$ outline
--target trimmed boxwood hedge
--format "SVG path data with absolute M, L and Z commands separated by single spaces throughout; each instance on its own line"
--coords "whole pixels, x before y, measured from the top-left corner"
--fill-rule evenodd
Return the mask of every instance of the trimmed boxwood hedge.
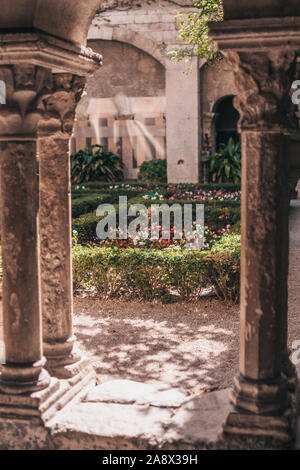
M 73 273 L 74 289 L 90 287 L 94 288 L 99 295 L 112 297 L 122 295 L 130 298 L 135 297 L 150 300 L 197 300 L 203 288 L 208 287 L 214 287 L 218 296 L 223 299 L 230 302 L 236 302 L 239 297 L 240 259 L 240 238 L 237 234 L 224 237 L 211 251 L 202 252 L 185 250 L 177 251 L 167 251 L 142 249 L 92 248 L 76 246 L 73 251 Z
M 72 230 L 77 232 L 78 240 L 79 243 L 84 243 L 91 242 L 96 240 L 96 228 L 98 223 L 100 219 L 95 215 L 95 211 L 87 214 L 84 214 L 77 218 L 72 220 Z
M 97 195 L 90 195 L 72 200 L 72 217 L 77 218 L 83 214 L 89 213 L 96 209 L 100 204 L 105 203 L 110 203 L 111 199 L 111 194 L 99 194 Z

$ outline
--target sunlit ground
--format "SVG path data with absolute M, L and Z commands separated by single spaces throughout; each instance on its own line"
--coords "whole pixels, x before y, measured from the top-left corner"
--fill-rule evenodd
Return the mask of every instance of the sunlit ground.
M 144 382 L 160 381 L 175 387 L 183 387 L 192 393 L 205 389 L 225 388 L 231 384 L 233 373 L 237 372 L 238 360 L 238 306 L 228 307 L 214 299 L 204 300 L 197 304 L 186 304 L 182 303 L 169 305 L 133 302 L 95 300 L 78 297 L 75 301 L 75 333 L 85 354 L 91 358 L 101 379 L 123 378 Z

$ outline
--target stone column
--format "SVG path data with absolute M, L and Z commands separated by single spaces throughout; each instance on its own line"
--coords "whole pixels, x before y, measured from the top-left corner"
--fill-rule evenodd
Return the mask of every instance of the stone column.
M 4 326 L 5 360 L 0 377 L 0 391 L 15 395 L 26 394 L 46 388 L 50 382 L 49 374 L 44 370 L 45 359 L 42 354 L 42 340 L 40 294 L 37 220 L 38 216 L 36 152 L 36 127 L 40 117 L 39 102 L 43 93 L 47 92 L 51 84 L 50 71 L 41 67 L 22 65 L 0 66 L 0 79 L 4 79 L 6 86 L 6 104 L 0 107 L 0 145 L 1 179 L 0 185 L 2 248 L 3 272 L 3 320 Z
M 199 61 L 197 57 L 192 57 L 187 64 L 183 61 L 177 64 L 173 63 L 167 55 L 166 62 L 166 127 L 167 149 L 168 183 L 198 183 L 200 179 L 200 163 L 199 159 L 200 153 L 200 100 L 199 77 Z
M 286 334 L 287 314 L 288 229 L 287 205 L 288 183 L 287 132 L 293 124 L 290 118 L 292 104 L 289 95 L 294 69 L 294 53 L 273 48 L 270 52 L 225 52 L 232 63 L 236 78 L 237 94 L 235 106 L 241 114 L 240 127 L 242 135 L 242 238 L 241 265 L 241 325 L 240 348 L 240 376 L 236 378 L 232 395 L 233 408 L 228 416 L 224 429 L 226 433 L 266 436 L 270 435 L 281 440 L 290 440 L 292 431 L 289 419 L 291 405 L 287 389 L 287 379 L 283 365 L 287 360 Z
M 44 352 L 47 359 L 46 368 L 55 377 L 68 379 L 78 374 L 87 363 L 76 350 L 72 322 L 73 307 L 72 276 L 72 238 L 70 160 L 70 153 L 69 146 L 74 122 L 76 106 L 82 94 L 86 79 L 69 74 L 53 75 L 53 90 L 43 101 L 44 115 L 39 124 L 38 132 L 39 142 L 40 241 L 43 331 Z

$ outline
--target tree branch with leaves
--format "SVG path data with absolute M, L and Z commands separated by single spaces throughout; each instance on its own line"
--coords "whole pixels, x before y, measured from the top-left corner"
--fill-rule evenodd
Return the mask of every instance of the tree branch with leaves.
M 219 56 L 215 42 L 209 38 L 208 31 L 208 26 L 209 22 L 218 22 L 223 21 L 223 4 L 222 0 L 196 0 L 193 5 L 193 11 L 177 13 L 176 18 L 178 25 L 179 33 L 177 39 L 185 42 L 190 47 L 182 47 L 177 50 L 170 51 L 169 54 L 173 61 L 177 62 L 183 59 L 188 61 L 189 56 L 197 55 L 200 59 L 204 58 L 211 62 Z

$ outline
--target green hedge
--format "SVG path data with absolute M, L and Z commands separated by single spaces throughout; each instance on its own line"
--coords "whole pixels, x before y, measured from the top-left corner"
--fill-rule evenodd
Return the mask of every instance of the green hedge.
M 91 195 L 79 198 L 72 200 L 72 217 L 77 218 L 83 214 L 86 214 L 96 210 L 99 205 L 105 203 L 110 203 L 111 199 L 111 194 L 99 194 L 97 195 Z
M 102 248 L 89 248 L 77 246 L 73 251 L 73 273 L 74 289 L 89 287 L 93 287 L 99 295 L 112 297 L 122 295 L 130 298 L 135 297 L 150 300 L 156 299 L 164 301 L 177 300 L 197 300 L 203 287 L 213 286 L 220 298 L 230 302 L 236 302 L 239 297 L 239 287 L 240 271 L 239 236 L 226 236 L 209 252 L 198 252 L 186 250 L 178 251 L 169 251 L 134 249 Z
M 154 183 L 155 184 L 161 184 L 159 183 L 167 184 L 167 161 L 162 159 L 154 159 L 149 161 L 144 161 L 141 166 L 138 175 L 138 181 L 143 183 L 150 184 Z
M 129 200 L 129 198 L 140 196 L 140 197 L 145 194 L 145 191 L 141 190 L 132 190 L 118 189 L 120 190 L 105 188 L 99 188 L 97 189 L 93 189 L 89 191 L 85 190 L 73 190 L 72 193 L 72 199 L 74 200 L 79 198 L 100 195 L 104 193 L 110 195 L 112 199 L 116 202 L 118 202 L 118 197 L 121 196 L 127 196 Z M 168 195 L 169 193 L 171 194 L 169 190 Z
M 78 236 L 78 241 L 80 244 L 83 243 L 91 242 L 96 240 L 96 228 L 100 218 L 95 215 L 95 211 L 81 216 L 72 220 L 72 230 L 77 232 Z

